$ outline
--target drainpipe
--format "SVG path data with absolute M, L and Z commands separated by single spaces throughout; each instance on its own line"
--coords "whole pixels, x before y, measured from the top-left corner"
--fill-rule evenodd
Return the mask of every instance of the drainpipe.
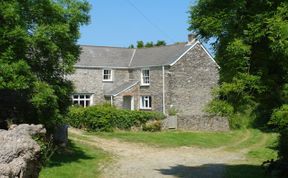
M 110 99 L 111 106 L 113 106 L 113 96 L 111 96 Z
M 162 82 L 163 86 L 162 91 L 163 97 L 162 95 L 163 100 L 161 101 L 163 101 L 162 106 L 163 104 L 163 114 L 166 114 L 165 97 L 165 66 L 162 66 Z

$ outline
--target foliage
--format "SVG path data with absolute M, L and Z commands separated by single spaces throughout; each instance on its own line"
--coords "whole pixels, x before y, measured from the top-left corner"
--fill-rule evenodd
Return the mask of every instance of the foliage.
M 143 41 L 137 41 L 136 47 L 139 48 L 150 48 L 160 46 L 166 46 L 166 42 L 163 40 L 158 40 L 155 44 L 151 41 L 152 42 L 147 42 L 145 45 Z M 134 45 L 132 44 L 127 47 L 129 48 L 134 48 Z
M 144 46 L 144 42 L 142 41 L 137 41 L 137 48 L 143 48 Z
M 267 123 L 271 123 L 268 126 L 278 127 L 280 129 L 287 128 L 287 101 L 288 65 L 288 2 L 285 0 L 276 0 L 254 1 L 247 0 L 233 1 L 199 0 L 197 4 L 190 9 L 190 30 L 194 31 L 202 40 L 217 39 L 213 45 L 216 53 L 215 58 L 221 68 L 220 73 L 220 88 L 216 96 L 216 100 L 223 100 L 232 106 L 234 112 L 231 117 L 232 119 L 236 115 L 244 115 L 248 117 L 255 118 L 255 123 L 260 124 L 267 127 Z M 280 152 L 280 157 L 286 156 Z
M 46 138 L 42 136 L 36 136 L 34 139 L 38 144 L 40 147 L 40 158 L 42 166 L 46 166 L 47 165 L 58 148 L 54 143 L 52 137 L 48 138 Z
M 65 114 L 70 103 L 70 95 L 73 90 L 71 82 L 67 81 L 64 76 L 73 73 L 73 66 L 78 59 L 80 52 L 80 47 L 76 43 L 80 35 L 79 31 L 80 25 L 88 24 L 89 18 L 88 14 L 89 8 L 89 4 L 83 0 L 48 0 L 36 1 L 28 0 L 24 1 L 14 0 L 5 0 L 0 2 L 0 36 L 1 34 L 0 44 L 0 122 L 8 119 L 12 119 L 17 123 L 41 123 L 46 125 L 48 129 L 58 122 L 61 115 Z
M 215 58 L 221 67 L 220 74 L 220 80 L 221 84 L 219 92 L 219 98 L 227 102 L 233 106 L 235 112 L 241 112 L 249 108 L 258 113 L 258 118 L 262 119 L 263 123 L 267 123 L 273 110 L 282 104 L 282 90 L 287 82 L 288 75 L 287 56 L 288 43 L 287 26 L 288 2 L 281 0 L 273 1 L 269 0 L 262 2 L 255 1 L 251 2 L 246 0 L 238 1 L 221 2 L 214 0 L 200 0 L 197 5 L 191 7 L 190 12 L 190 29 L 197 33 L 204 40 L 211 38 L 216 38 L 216 42 L 213 45 L 216 52 Z
M 147 131 L 152 132 L 161 131 L 161 121 L 157 120 L 156 121 L 146 122 L 148 123 L 144 124 L 142 129 L 143 131 Z
M 270 121 L 269 124 L 276 126 L 278 130 L 279 129 L 280 130 L 288 128 L 288 105 L 286 105 L 288 104 L 284 105 L 280 108 L 279 109 L 275 109 L 273 113 Z
M 106 105 L 95 105 L 97 106 L 86 107 L 88 108 L 76 107 L 71 107 L 66 120 L 71 126 L 77 128 L 81 128 L 93 131 L 111 131 L 114 129 L 131 129 L 131 127 L 135 126 L 139 127 L 145 123 L 150 120 L 159 120 L 164 118 L 164 115 L 161 113 L 155 112 L 133 111 L 121 109 L 118 109 L 114 107 Z
M 171 116 L 176 116 L 179 111 L 174 107 L 172 107 L 168 109 L 168 115 Z

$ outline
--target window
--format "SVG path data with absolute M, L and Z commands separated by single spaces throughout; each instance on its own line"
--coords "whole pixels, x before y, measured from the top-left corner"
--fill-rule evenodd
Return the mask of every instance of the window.
M 73 102 L 73 105 L 80 105 L 84 107 L 87 107 L 92 105 L 92 95 L 86 94 L 74 94 L 72 98 Z
M 104 69 L 103 72 L 103 81 L 112 81 L 112 70 Z
M 141 72 L 141 85 L 150 85 L 150 73 L 149 69 L 143 69 Z
M 150 96 L 141 96 L 140 101 L 140 109 L 151 109 L 152 107 L 152 97 Z

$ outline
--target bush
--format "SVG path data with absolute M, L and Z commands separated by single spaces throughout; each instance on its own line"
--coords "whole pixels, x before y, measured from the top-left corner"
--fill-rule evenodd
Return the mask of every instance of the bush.
M 228 103 L 225 101 L 217 99 L 212 100 L 210 103 L 209 103 L 207 108 L 206 109 L 207 112 L 213 114 L 217 115 L 218 116 L 231 116 L 234 112 L 233 106 L 232 106 Z
M 128 110 L 118 109 L 112 106 L 104 105 L 96 105 L 98 106 L 93 106 L 85 108 L 79 107 L 71 107 L 68 114 L 66 121 L 73 127 L 78 128 L 85 129 L 93 131 L 111 131 L 116 128 L 125 130 L 130 129 L 134 126 L 139 127 L 144 124 L 148 121 L 153 120 L 160 120 L 164 118 L 164 114 L 157 112 L 131 111 Z
M 161 121 L 157 120 L 149 122 L 147 122 L 143 127 L 143 131 L 155 132 L 160 131 L 161 131 Z
M 288 128 L 288 104 L 284 105 L 281 108 L 277 109 L 274 110 L 270 121 L 269 122 L 270 125 L 274 125 L 275 126 L 279 129 L 281 130 L 282 129 Z

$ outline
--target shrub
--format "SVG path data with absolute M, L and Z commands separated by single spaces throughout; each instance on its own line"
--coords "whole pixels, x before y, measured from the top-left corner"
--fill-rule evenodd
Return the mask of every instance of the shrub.
M 225 101 L 217 99 L 215 99 L 213 100 L 209 103 L 207 108 L 206 109 L 207 112 L 213 114 L 217 115 L 218 116 L 230 116 L 232 115 L 234 111 L 233 106 L 232 106 L 228 103 Z
M 161 121 L 157 120 L 149 122 L 148 122 L 144 125 L 143 126 L 143 131 L 147 131 L 152 132 L 161 131 Z
M 153 120 L 160 120 L 164 118 L 164 114 L 157 112 L 131 111 L 128 110 L 118 109 L 112 106 L 104 105 L 96 105 L 98 106 L 93 106 L 85 108 L 79 107 L 71 107 L 68 114 L 66 121 L 69 124 L 73 127 L 78 128 L 85 129 L 93 131 L 111 131 L 116 128 L 125 130 L 130 129 L 134 126 L 139 127 L 144 124 L 148 121 Z
M 284 105 L 281 108 L 277 109 L 274 110 L 270 121 L 269 122 L 270 125 L 274 125 L 275 126 L 279 129 L 284 129 L 288 127 L 288 104 Z

